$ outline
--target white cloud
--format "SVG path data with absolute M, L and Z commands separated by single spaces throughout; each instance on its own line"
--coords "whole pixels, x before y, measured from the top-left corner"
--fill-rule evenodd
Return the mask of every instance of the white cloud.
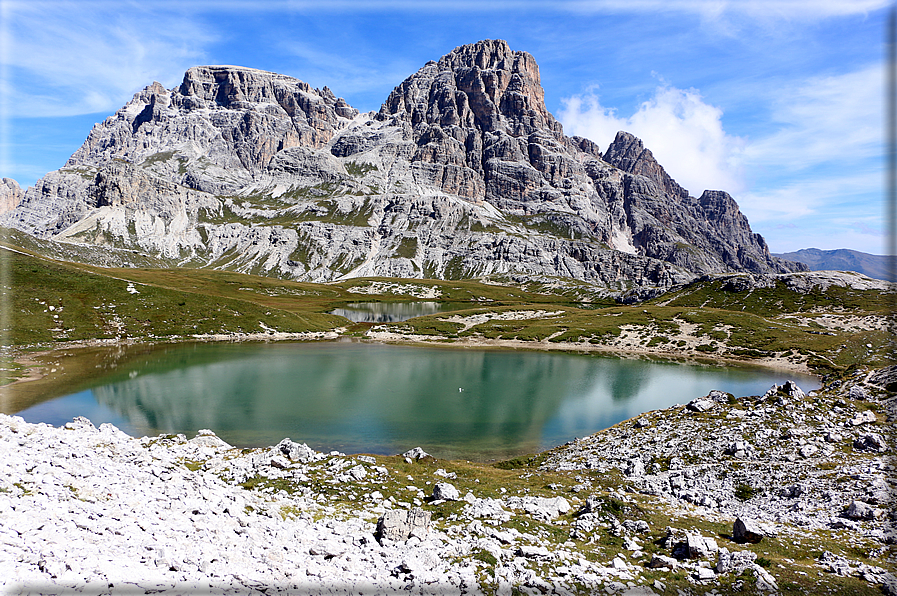
M 722 110 L 703 101 L 698 91 L 661 87 L 631 115 L 619 115 L 615 109 L 602 106 L 594 93 L 567 98 L 559 115 L 567 133 L 587 136 L 605 149 L 617 130 L 627 130 L 642 139 L 668 173 L 695 196 L 704 188 L 724 189 L 733 194 L 754 228 L 765 236 L 775 252 L 814 246 L 825 249 L 848 247 L 869 252 L 881 252 L 883 176 L 883 66 L 875 64 L 837 75 L 811 77 L 755 94 L 756 113 L 765 114 L 752 127 L 758 134 L 742 138 L 727 134 L 722 125 Z
M 618 130 L 625 130 L 640 138 L 658 161 L 677 182 L 697 197 L 705 189 L 724 190 L 736 194 L 745 188 L 738 159 L 743 145 L 742 139 L 726 134 L 722 125 L 722 110 L 705 102 L 697 90 L 683 90 L 668 86 L 657 87 L 653 97 L 642 103 L 637 111 L 630 117 L 619 117 L 614 109 L 602 107 L 598 96 L 593 93 L 561 100 L 564 106 L 559 113 L 559 119 L 563 123 L 566 134 L 583 136 L 596 142 L 605 150 Z

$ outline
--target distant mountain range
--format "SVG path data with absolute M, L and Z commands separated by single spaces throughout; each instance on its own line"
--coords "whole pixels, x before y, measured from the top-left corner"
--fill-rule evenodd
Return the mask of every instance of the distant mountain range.
M 897 282 L 897 277 L 893 267 L 889 266 L 889 262 L 893 257 L 870 254 L 848 249 L 824 250 L 812 248 L 791 252 L 774 254 L 776 257 L 805 264 L 813 271 L 829 270 L 858 272 L 875 279 Z
M 71 247 L 72 260 L 85 257 L 123 266 L 149 259 L 158 265 L 223 269 L 314 282 L 372 276 L 451 279 L 470 278 L 501 282 L 571 280 L 620 292 L 641 288 L 664 289 L 707 274 L 741 272 L 772 274 L 806 270 L 804 265 L 774 257 L 726 191 L 706 190 L 696 198 L 672 179 L 636 137 L 620 131 L 604 153 L 589 139 L 565 136 L 560 123 L 546 110 L 538 65 L 529 53 L 511 50 L 505 41 L 488 40 L 460 47 L 421 68 L 394 89 L 378 112 L 360 113 L 325 87 L 319 90 L 289 76 L 237 66 L 205 66 L 188 69 L 180 85 L 169 90 L 154 82 L 94 129 L 65 165 L 24 191 L 11 179 L 0 185 L 0 223 L 51 243 Z

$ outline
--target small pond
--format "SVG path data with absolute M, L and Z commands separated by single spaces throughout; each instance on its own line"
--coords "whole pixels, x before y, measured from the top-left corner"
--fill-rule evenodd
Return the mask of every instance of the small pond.
M 289 437 L 319 450 L 395 454 L 419 445 L 437 457 L 489 460 L 539 451 L 591 433 L 647 411 L 687 402 L 716 388 L 738 395 L 757 395 L 791 377 L 807 391 L 818 386 L 815 378 L 761 369 L 738 368 L 531 351 L 420 348 L 343 341 L 312 343 L 281 343 L 187 344 L 159 346 L 99 373 L 83 391 L 38 403 L 17 413 L 28 421 L 60 425 L 82 414 L 97 424 L 110 422 L 134 436 L 181 433 L 192 436 L 200 429 L 209 428 L 236 446 L 267 446 Z
M 443 312 L 474 308 L 480 305 L 474 303 L 422 301 L 414 302 L 368 302 L 350 303 L 344 307 L 333 310 L 330 314 L 341 316 L 353 322 L 388 323 L 404 321 L 411 318 Z

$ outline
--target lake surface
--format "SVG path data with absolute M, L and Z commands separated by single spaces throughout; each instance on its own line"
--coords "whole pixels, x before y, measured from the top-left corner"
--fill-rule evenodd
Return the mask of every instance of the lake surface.
M 401 322 L 415 317 L 450 311 L 474 308 L 481 305 L 474 303 L 460 303 L 425 301 L 415 302 L 383 302 L 351 303 L 342 308 L 337 308 L 329 313 L 344 317 L 354 322 L 365 322 L 378 323 Z
M 27 421 L 61 425 L 82 414 L 98 425 L 109 421 L 133 436 L 182 433 L 190 437 L 206 427 L 236 446 L 268 446 L 288 437 L 326 452 L 395 454 L 419 445 L 437 457 L 486 460 L 536 452 L 586 435 L 647 411 L 687 402 L 716 388 L 739 395 L 758 395 L 792 377 L 805 391 L 818 387 L 815 378 L 768 370 L 696 365 L 560 353 L 424 348 L 350 342 L 231 344 L 195 344 L 162 346 L 97 378 L 95 387 L 44 402 L 18 412 Z

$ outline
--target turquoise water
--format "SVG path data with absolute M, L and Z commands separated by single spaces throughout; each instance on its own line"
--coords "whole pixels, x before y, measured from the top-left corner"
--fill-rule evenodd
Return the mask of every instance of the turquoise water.
M 815 379 L 767 370 L 695 365 L 547 352 L 423 348 L 349 342 L 232 344 L 193 344 L 162 347 L 99 378 L 91 389 L 38 404 L 18 413 L 28 421 L 62 424 L 81 414 L 98 424 L 109 421 L 133 436 L 179 433 L 192 434 L 207 427 L 234 446 L 266 446 L 288 437 L 320 450 L 393 454 L 419 445 L 437 457 L 488 460 L 539 451 L 591 433 L 647 411 L 687 402 L 716 388 L 738 395 L 755 395 L 791 377 L 806 390 L 817 387 Z
M 450 311 L 474 308 L 480 305 L 473 303 L 449 303 L 430 301 L 419 301 L 417 302 L 401 302 L 379 303 L 375 302 L 359 303 L 351 303 L 342 308 L 338 308 L 329 313 L 344 317 L 354 322 L 365 322 L 378 323 L 401 322 L 415 317 Z

